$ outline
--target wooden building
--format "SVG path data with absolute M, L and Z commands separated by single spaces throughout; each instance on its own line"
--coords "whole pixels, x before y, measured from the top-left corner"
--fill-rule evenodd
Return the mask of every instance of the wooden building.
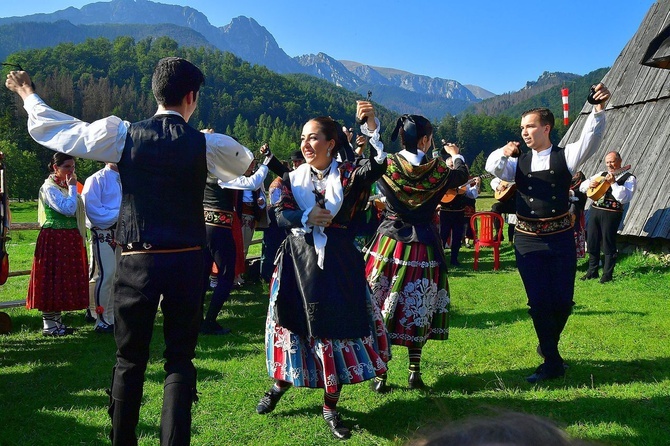
M 604 157 L 609 152 L 615 150 L 621 153 L 623 165 L 632 164 L 631 172 L 638 178 L 638 188 L 624 217 L 623 224 L 619 232 L 620 250 L 636 246 L 649 249 L 668 251 L 670 247 L 670 69 L 645 66 L 640 63 L 651 42 L 670 25 L 670 0 L 658 0 L 649 10 L 638 30 L 622 51 L 602 81 L 608 88 L 612 95 L 606 109 L 607 117 L 607 127 L 603 142 L 595 155 L 584 163 L 580 169 L 587 177 L 605 170 Z M 592 106 L 586 102 L 580 114 L 561 141 L 560 146 L 575 141 L 578 137 Z

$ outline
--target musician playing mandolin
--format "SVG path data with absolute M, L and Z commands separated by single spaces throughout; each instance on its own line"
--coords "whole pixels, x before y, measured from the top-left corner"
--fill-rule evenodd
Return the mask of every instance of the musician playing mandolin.
M 599 283 L 611 282 L 617 254 L 616 241 L 616 235 L 622 219 L 625 205 L 630 202 L 637 187 L 637 178 L 628 171 L 622 173 L 622 159 L 619 153 L 614 150 L 606 154 L 605 162 L 608 171 L 599 173 L 591 177 L 580 186 L 580 191 L 587 193 L 605 185 L 606 192 L 598 199 L 591 204 L 587 225 L 587 248 L 589 255 L 589 264 L 587 272 L 580 280 L 586 280 L 598 278 L 598 271 L 600 259 L 600 250 L 604 253 L 603 268 L 603 274 Z

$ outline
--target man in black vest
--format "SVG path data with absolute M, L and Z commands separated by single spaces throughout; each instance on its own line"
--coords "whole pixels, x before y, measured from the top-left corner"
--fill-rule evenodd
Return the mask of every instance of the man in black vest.
M 630 202 L 636 189 L 637 183 L 636 177 L 629 172 L 621 172 L 622 159 L 619 153 L 611 150 L 604 159 L 608 171 L 596 174 L 580 185 L 580 192 L 587 192 L 588 188 L 594 188 L 606 186 L 607 190 L 603 196 L 592 203 L 589 212 L 587 224 L 587 248 L 589 256 L 588 268 L 587 272 L 580 280 L 586 280 L 598 278 L 598 272 L 601 248 L 604 255 L 603 272 L 600 283 L 611 282 L 617 254 L 616 239 L 617 232 L 622 220 L 625 205 Z M 607 184 L 598 181 L 602 176 Z
M 160 301 L 164 322 L 165 356 L 165 376 L 160 441 L 164 445 L 185 445 L 190 443 L 191 407 L 196 394 L 196 371 L 192 363 L 200 325 L 204 262 L 202 248 L 205 243 L 205 227 L 202 198 L 208 171 L 225 182 L 244 173 L 253 158 L 252 153 L 229 136 L 198 131 L 187 123 L 196 108 L 199 89 L 204 82 L 204 74 L 194 65 L 182 58 L 170 57 L 159 60 L 153 74 L 152 89 L 158 105 L 157 113 L 147 120 L 131 124 L 115 116 L 87 123 L 53 109 L 34 93 L 29 75 L 22 71 L 12 71 L 7 75 L 6 86 L 21 96 L 28 114 L 29 132 L 38 143 L 53 150 L 84 158 L 118 163 L 123 193 L 115 240 L 124 248 L 115 279 L 115 316 L 116 364 L 113 370 L 109 412 L 112 419 L 111 439 L 114 445 L 137 445 L 136 433 L 154 320 Z
M 600 102 L 588 118 L 578 141 L 568 144 L 565 148 L 553 147 L 549 136 L 554 125 L 554 117 L 550 110 L 543 108 L 531 109 L 521 115 L 521 135 L 530 151 L 521 153 L 518 142 L 511 142 L 491 154 L 487 160 L 486 170 L 505 181 L 515 181 L 517 186 L 516 206 L 517 222 L 515 229 L 515 250 L 517 265 L 527 294 L 529 310 L 539 342 L 538 352 L 544 357 L 544 361 L 526 380 L 531 383 L 562 377 L 565 373 L 565 365 L 558 349 L 559 340 L 572 309 L 576 268 L 576 253 L 571 219 L 568 210 L 571 179 L 578 166 L 598 149 L 605 127 L 604 104 L 611 96 L 603 84 L 595 87 L 595 99 Z

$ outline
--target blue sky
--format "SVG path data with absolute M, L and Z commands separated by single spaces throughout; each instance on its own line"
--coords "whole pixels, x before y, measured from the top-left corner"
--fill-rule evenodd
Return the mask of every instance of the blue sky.
M 205 14 L 213 26 L 225 26 L 235 17 L 242 15 L 253 18 L 273 35 L 282 49 L 290 56 L 323 52 L 337 59 L 352 60 L 370 65 L 395 68 L 418 74 L 455 80 L 461 83 L 477 85 L 497 94 L 522 89 L 527 81 L 535 80 L 545 71 L 558 71 L 585 74 L 599 68 L 611 66 L 637 29 L 655 0 L 572 0 L 550 1 L 488 0 L 372 0 L 358 1 L 342 0 L 333 2 L 285 0 L 159 0 L 160 3 L 189 6 Z M 0 12 L 4 17 L 53 12 L 71 6 L 78 8 L 95 1 L 91 0 L 32 0 L 26 3 L 4 0 Z

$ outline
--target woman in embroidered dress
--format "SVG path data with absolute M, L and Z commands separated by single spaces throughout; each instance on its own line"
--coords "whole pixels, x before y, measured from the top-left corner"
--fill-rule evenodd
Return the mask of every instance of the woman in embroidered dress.
M 270 302 L 266 326 L 266 349 L 268 373 L 276 382 L 259 402 L 257 412 L 262 415 L 271 412 L 290 385 L 324 389 L 323 416 L 334 436 L 339 439 L 349 438 L 351 432 L 342 422 L 335 408 L 342 385 L 362 382 L 384 373 L 389 356 L 389 348 L 379 310 L 373 303 L 365 280 L 363 259 L 353 242 L 355 233 L 347 228 L 353 213 L 364 206 L 372 183 L 381 177 L 386 167 L 383 145 L 379 140 L 379 125 L 371 102 L 359 101 L 356 116 L 367 119 L 360 131 L 370 136 L 377 153 L 366 159 L 338 163 L 335 155 L 345 147 L 340 125 L 331 118 L 321 117 L 308 121 L 302 129 L 301 149 L 307 163 L 284 175 L 280 201 L 276 209 L 278 225 L 291 231 L 280 247 L 276 269 L 270 287 Z
M 41 229 L 37 239 L 26 304 L 28 309 L 39 309 L 43 313 L 43 336 L 62 336 L 72 333 L 72 329 L 62 323 L 60 312 L 87 308 L 89 299 L 88 270 L 85 247 L 85 216 L 83 203 L 77 191 L 77 178 L 75 172 L 75 161 L 73 157 L 62 153 L 54 153 L 50 167 L 52 173 L 40 188 L 38 202 L 38 219 Z
M 366 275 L 376 301 L 381 310 L 391 343 L 407 347 L 409 351 L 409 388 L 424 388 L 420 370 L 421 351 L 428 339 L 445 340 L 448 336 L 450 298 L 447 277 L 447 268 L 438 228 L 433 219 L 436 208 L 447 189 L 456 188 L 468 181 L 468 172 L 458 147 L 452 143 L 443 146 L 454 162 L 454 170 L 450 169 L 441 158 L 425 159 L 432 144 L 432 125 L 425 117 L 417 115 L 403 115 L 398 121 L 392 136 L 393 141 L 400 135 L 403 151 L 387 157 L 387 171 L 377 184 L 386 201 L 386 211 L 371 248 L 366 253 Z M 381 393 L 389 390 L 385 374 L 376 378 L 371 384 L 373 390 Z

